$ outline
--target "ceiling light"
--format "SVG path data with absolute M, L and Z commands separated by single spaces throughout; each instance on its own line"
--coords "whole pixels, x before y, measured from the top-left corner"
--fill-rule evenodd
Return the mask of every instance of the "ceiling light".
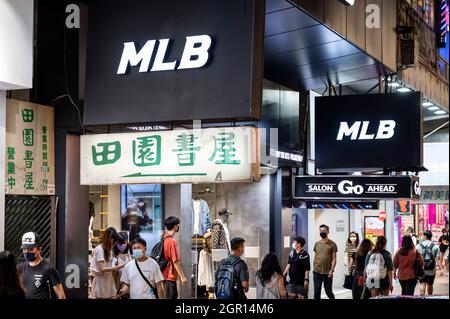
M 433 112 L 437 115 L 442 115 L 448 113 L 446 111 L 441 110 Z
M 433 107 L 429 107 L 428 110 L 433 111 L 439 110 L 439 107 L 435 106 L 431 106 Z
M 388 83 L 388 86 L 395 87 L 399 87 L 400 85 L 400 83 L 396 82 L 395 82 Z
M 412 90 L 406 87 L 400 87 L 402 88 L 398 88 L 397 91 L 397 92 L 404 93 L 409 92 Z
M 355 1 L 356 0 L 338 0 L 341 2 L 345 5 L 348 6 L 353 6 Z
M 425 102 L 424 101 L 422 105 L 425 107 L 433 106 L 434 104 L 432 102 L 428 101 Z

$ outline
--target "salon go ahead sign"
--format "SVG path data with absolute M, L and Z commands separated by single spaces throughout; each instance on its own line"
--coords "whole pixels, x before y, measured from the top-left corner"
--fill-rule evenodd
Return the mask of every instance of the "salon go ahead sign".
M 52 107 L 17 100 L 7 99 L 6 122 L 6 154 L 5 159 L 6 167 L 5 190 L 6 194 L 17 195 L 55 195 L 54 158 L 54 115 Z
M 81 136 L 81 185 L 94 185 L 156 183 L 189 183 L 251 181 L 259 181 L 260 171 L 259 131 L 252 127 L 234 127 L 230 128 L 218 128 L 153 132 L 89 135 Z

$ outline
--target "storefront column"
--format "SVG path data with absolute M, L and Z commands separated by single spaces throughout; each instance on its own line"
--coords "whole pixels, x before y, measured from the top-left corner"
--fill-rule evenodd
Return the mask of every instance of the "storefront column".
M 62 250 L 63 264 L 58 267 L 61 272 L 67 294 L 69 298 L 83 299 L 87 298 L 88 268 L 88 257 L 87 253 L 88 249 L 89 205 L 89 187 L 80 185 L 80 137 L 77 135 L 67 134 L 66 137 L 65 189 L 66 191 L 64 200 L 59 203 L 59 212 L 64 212 L 64 238 L 59 237 L 59 246 Z M 61 214 L 58 218 L 62 218 Z M 76 272 L 79 272 L 77 277 Z
M 191 216 L 192 212 L 192 184 L 177 184 L 175 185 L 164 185 L 164 219 L 170 216 L 174 216 L 179 218 L 181 222 L 180 229 L 180 233 L 175 236 L 179 246 L 181 261 L 181 266 L 184 273 L 188 280 L 186 285 L 182 286 L 179 286 L 179 299 L 188 299 L 192 297 L 192 284 L 190 275 L 192 272 L 192 252 L 191 248 L 192 226 Z
M 6 137 L 6 92 L 0 90 L 0 251 L 4 250 L 5 212 L 5 159 Z
M 395 236 L 397 236 L 394 225 L 395 219 L 395 202 L 391 200 L 387 201 L 385 201 L 385 211 L 387 214 L 386 223 L 386 227 L 385 231 L 387 242 L 387 247 L 386 249 L 394 255 L 395 253 Z
M 107 187 L 108 191 L 107 212 L 108 212 L 107 223 L 108 227 L 113 227 L 117 230 L 120 230 L 122 228 L 121 221 L 122 217 L 121 216 L 121 194 L 120 190 L 121 186 L 119 185 L 111 185 Z
M 281 261 L 282 255 L 282 249 L 283 245 L 282 238 L 282 205 L 281 201 L 282 197 L 282 169 L 278 169 L 275 174 L 270 175 L 270 251 L 276 254 Z

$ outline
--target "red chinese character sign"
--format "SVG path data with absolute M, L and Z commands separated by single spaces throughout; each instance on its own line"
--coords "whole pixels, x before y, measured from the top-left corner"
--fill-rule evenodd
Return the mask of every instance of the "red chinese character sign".
M 5 188 L 6 194 L 17 195 L 55 195 L 54 161 L 54 117 L 53 108 L 46 106 L 11 99 L 7 99 L 7 106 L 6 137 L 6 171 Z

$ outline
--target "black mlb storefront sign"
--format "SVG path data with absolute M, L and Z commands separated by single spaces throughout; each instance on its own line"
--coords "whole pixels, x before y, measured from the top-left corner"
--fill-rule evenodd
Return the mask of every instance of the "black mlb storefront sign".
M 404 199 L 419 198 L 421 191 L 418 177 L 408 176 L 297 176 L 295 179 L 295 189 L 294 198 L 299 199 L 334 199 L 338 200 L 353 199 Z
M 420 91 L 411 93 L 377 94 L 318 97 L 315 104 L 315 120 L 316 168 L 325 171 L 363 171 L 367 169 L 390 169 L 399 171 L 406 170 L 419 170 L 423 167 L 422 108 Z
M 89 125 L 138 123 L 150 122 L 218 119 L 260 119 L 263 59 L 264 1 L 254 0 L 127 0 L 96 0 L 89 6 L 89 17 L 84 124 Z

